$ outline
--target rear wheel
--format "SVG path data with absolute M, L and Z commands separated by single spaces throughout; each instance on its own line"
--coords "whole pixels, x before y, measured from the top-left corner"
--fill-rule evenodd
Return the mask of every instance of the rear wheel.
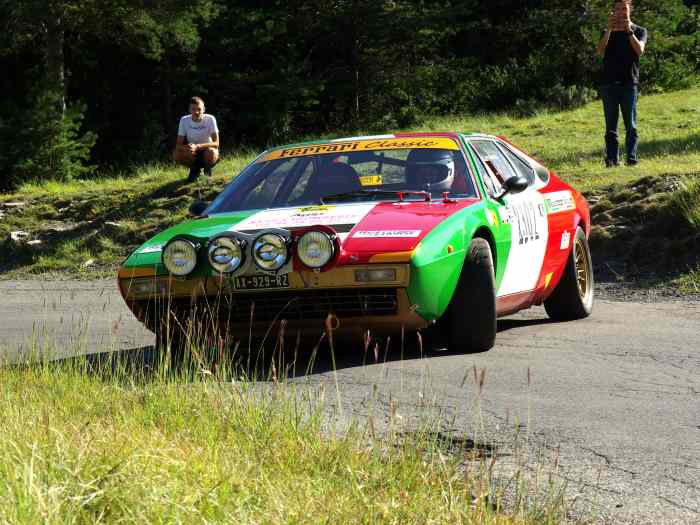
M 494 346 L 496 334 L 496 308 L 494 270 L 493 259 L 489 243 L 484 239 L 475 237 L 470 244 L 458 284 L 449 307 L 445 315 L 448 326 L 448 349 L 453 352 L 472 353 L 487 351 Z
M 579 226 L 575 234 L 573 246 L 562 277 L 559 283 L 548 299 L 543 303 L 550 318 L 561 321 L 581 319 L 589 316 L 592 312 L 594 300 L 594 282 L 592 262 L 589 246 L 584 232 Z

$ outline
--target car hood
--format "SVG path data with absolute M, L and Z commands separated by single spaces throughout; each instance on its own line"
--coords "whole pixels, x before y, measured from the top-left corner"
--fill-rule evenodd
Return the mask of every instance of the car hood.
M 127 261 L 127 265 L 159 263 L 162 248 L 173 236 L 184 235 L 204 241 L 226 231 L 239 231 L 251 233 L 269 228 L 297 229 L 317 225 L 330 226 L 338 232 L 342 249 L 338 264 L 357 264 L 367 262 L 376 254 L 413 251 L 427 234 L 446 218 L 476 203 L 477 199 L 462 199 L 453 201 L 438 200 L 427 202 L 419 201 L 360 203 L 268 209 L 215 215 L 200 219 L 188 221 L 161 232 L 135 251 Z

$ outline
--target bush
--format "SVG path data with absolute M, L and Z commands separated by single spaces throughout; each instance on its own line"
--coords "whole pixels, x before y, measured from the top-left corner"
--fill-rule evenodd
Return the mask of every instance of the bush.
M 673 213 L 678 215 L 687 225 L 696 230 L 700 230 L 700 178 L 694 177 L 689 177 L 682 182 L 682 186 L 679 191 L 675 193 L 671 199 L 669 208 Z
M 4 186 L 11 187 L 28 180 L 54 180 L 65 181 L 87 175 L 94 171 L 94 167 L 88 164 L 92 147 L 96 141 L 96 135 L 91 132 L 81 132 L 85 105 L 79 102 L 67 108 L 64 114 L 57 107 L 58 96 L 49 92 L 45 92 L 37 97 L 32 108 L 23 114 L 18 115 L 16 121 L 7 122 L 0 130 L 0 140 L 6 148 L 2 158 L 4 165 L 9 167 Z

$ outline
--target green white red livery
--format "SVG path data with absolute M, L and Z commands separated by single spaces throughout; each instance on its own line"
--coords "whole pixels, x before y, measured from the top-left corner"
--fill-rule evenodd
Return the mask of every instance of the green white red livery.
M 120 289 L 129 307 L 158 337 L 159 343 L 178 340 L 178 331 L 192 321 L 193 313 L 205 305 L 217 304 L 216 320 L 222 332 L 233 338 L 269 330 L 270 324 L 285 320 L 288 332 L 319 333 L 330 320 L 337 331 L 393 333 L 439 325 L 453 351 L 485 351 L 494 345 L 497 317 L 543 303 L 552 318 L 573 319 L 589 316 L 593 305 L 593 274 L 587 239 L 590 229 L 589 207 L 580 193 L 505 139 L 481 134 L 447 133 L 411 133 L 298 144 L 267 150 L 240 173 L 211 204 L 192 208 L 196 218 L 160 233 L 131 254 L 119 272 Z

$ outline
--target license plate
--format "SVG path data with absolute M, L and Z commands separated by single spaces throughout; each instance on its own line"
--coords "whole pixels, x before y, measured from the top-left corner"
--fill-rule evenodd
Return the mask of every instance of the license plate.
M 263 275 L 241 276 L 233 277 L 233 290 L 255 290 L 264 289 L 285 288 L 289 288 L 289 279 L 287 274 L 280 274 L 276 275 Z

